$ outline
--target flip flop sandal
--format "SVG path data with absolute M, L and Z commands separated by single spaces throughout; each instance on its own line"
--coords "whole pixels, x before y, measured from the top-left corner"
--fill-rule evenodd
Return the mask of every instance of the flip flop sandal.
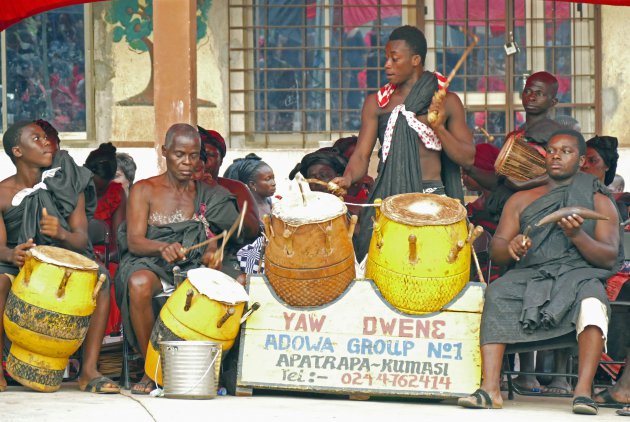
M 148 380 L 150 381 L 143 382 L 139 382 L 134 384 L 131 389 L 131 394 L 138 395 L 149 395 L 150 393 L 154 388 L 151 389 L 151 391 L 146 391 L 148 386 L 149 387 L 150 386 L 154 387 L 154 384 L 152 380 Z M 141 386 L 141 389 L 136 388 Z
M 614 399 L 610 393 L 608 389 L 606 389 L 595 395 L 603 400 L 600 402 L 596 401 L 597 404 L 602 407 L 608 407 L 617 408 L 629 405 L 629 403 L 620 402 Z
M 101 376 L 91 379 L 84 387 L 80 387 L 80 390 L 86 392 L 100 394 L 109 394 L 120 393 L 120 387 L 113 381 L 109 377 Z M 117 386 L 115 387 L 105 387 L 105 384 L 112 384 Z
M 493 402 L 489 394 L 484 390 L 480 388 L 470 395 L 470 396 L 458 399 L 458 405 L 466 408 L 481 409 L 498 409 L 502 408 L 502 405 L 498 405 Z
M 621 409 L 620 409 L 616 411 L 617 415 L 622 416 L 630 416 L 630 407 L 627 408 Z
M 598 406 L 596 402 L 592 398 L 584 396 L 577 396 L 573 401 L 573 405 L 572 409 L 575 414 L 593 415 L 597 415 L 598 411 Z

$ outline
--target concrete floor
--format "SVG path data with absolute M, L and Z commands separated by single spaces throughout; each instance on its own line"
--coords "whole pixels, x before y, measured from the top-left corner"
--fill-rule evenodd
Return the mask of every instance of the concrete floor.
M 412 421 L 416 420 L 445 421 L 459 420 L 463 421 L 542 422 L 581 420 L 601 421 L 606 420 L 624 422 L 623 418 L 616 415 L 614 409 L 602 408 L 597 416 L 589 417 L 571 414 L 569 398 L 541 398 L 517 396 L 514 401 L 505 401 L 503 410 L 471 410 L 457 407 L 454 400 L 433 403 L 416 400 L 374 399 L 367 401 L 354 401 L 339 397 L 321 396 L 304 397 L 282 392 L 255 392 L 253 397 L 240 397 L 224 396 L 209 400 L 179 400 L 130 395 L 128 391 L 118 395 L 99 395 L 80 392 L 75 383 L 64 383 L 60 391 L 51 394 L 33 392 L 22 387 L 11 386 L 6 392 L 0 394 L 0 422 L 20 421 L 107 422 L 133 421 L 188 422 L 199 420 L 211 420 L 217 417 L 222 421 L 236 420 L 245 421 L 280 421 L 303 422 L 318 421 Z

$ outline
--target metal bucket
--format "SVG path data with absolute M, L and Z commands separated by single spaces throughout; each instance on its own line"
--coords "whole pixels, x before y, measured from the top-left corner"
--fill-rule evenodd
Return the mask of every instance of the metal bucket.
M 184 399 L 207 399 L 214 398 L 217 394 L 222 350 L 220 343 L 201 341 L 161 341 L 160 346 L 160 357 L 162 361 L 164 392 L 165 397 Z

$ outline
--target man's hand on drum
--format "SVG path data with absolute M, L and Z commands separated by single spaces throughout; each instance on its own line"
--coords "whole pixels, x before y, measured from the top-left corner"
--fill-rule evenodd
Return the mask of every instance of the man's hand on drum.
M 61 240 L 65 240 L 66 230 L 61 226 L 57 217 L 48 214 L 46 208 L 43 208 L 42 212 L 42 216 L 40 220 L 40 232 L 45 235 L 51 238 Z
M 511 240 L 508 246 L 508 251 L 511 257 L 516 261 L 520 261 L 520 258 L 526 255 L 527 251 L 532 247 L 532 243 L 529 237 L 522 234 L 519 234 Z
M 174 242 L 176 243 L 166 244 L 160 249 L 160 253 L 162 258 L 169 263 L 174 263 L 185 259 L 186 257 L 183 251 L 183 246 L 178 242 Z
M 13 264 L 19 267 L 23 267 L 26 257 L 26 252 L 33 247 L 36 246 L 33 239 L 28 239 L 28 241 L 24 243 L 17 245 L 13 250 L 12 260 Z
M 201 259 L 203 265 L 209 268 L 217 270 L 221 270 L 222 266 L 222 258 L 216 254 L 218 254 L 216 242 L 212 242 L 214 243 L 209 244 Z

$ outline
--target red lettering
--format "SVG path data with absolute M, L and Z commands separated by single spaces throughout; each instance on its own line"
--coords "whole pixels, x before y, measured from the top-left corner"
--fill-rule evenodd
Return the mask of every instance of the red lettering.
M 283 312 L 283 315 L 285 323 L 285 331 L 287 331 L 291 328 L 290 327 L 291 322 L 295 315 L 295 313 L 291 313 L 290 316 L 287 312 Z
M 363 320 L 363 335 L 372 335 L 376 334 L 376 318 L 374 317 L 364 317 Z
M 415 334 L 417 338 L 428 338 L 429 336 L 429 330 L 430 332 L 429 323 L 431 321 L 425 320 L 426 321 L 417 320 L 416 323 L 416 332 Z
M 412 337 L 413 335 L 413 320 L 409 319 L 400 319 L 399 322 L 399 337 Z
M 396 325 L 396 319 L 392 319 L 391 322 L 387 323 L 383 318 L 379 318 L 379 320 L 383 334 L 388 335 L 392 335 L 395 327 Z
M 435 320 L 433 321 L 432 322 L 433 330 L 431 334 L 433 338 L 437 339 L 441 339 L 445 338 L 445 334 L 442 332 L 440 327 L 444 327 L 445 325 L 445 321 L 439 320 Z
M 326 316 L 322 315 L 319 319 L 315 316 L 313 315 L 309 315 L 309 322 L 310 328 L 312 332 L 320 332 L 321 329 L 326 318 Z
M 301 330 L 302 331 L 307 331 L 308 329 L 306 320 L 306 316 L 304 314 L 300 314 L 302 315 L 299 315 L 297 322 L 295 326 L 295 330 L 297 331 Z

